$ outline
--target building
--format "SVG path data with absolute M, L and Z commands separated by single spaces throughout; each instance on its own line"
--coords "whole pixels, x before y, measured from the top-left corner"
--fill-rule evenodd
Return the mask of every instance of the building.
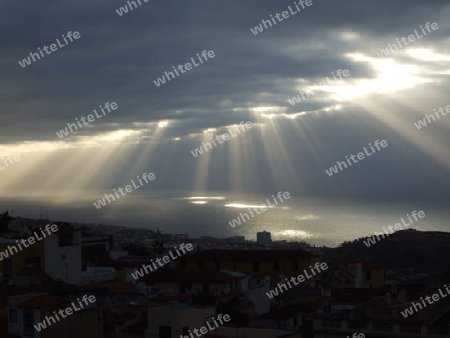
M 178 338 L 181 336 L 189 336 L 189 330 L 203 327 L 204 323 L 217 314 L 214 306 L 188 306 L 187 304 L 177 303 L 166 304 L 162 303 L 150 303 L 148 309 L 147 307 L 149 328 L 145 331 L 145 338 L 158 338 L 162 337 L 173 338 Z
M 272 243 L 271 234 L 272 233 L 264 231 L 262 232 L 257 232 L 257 243 L 260 244 L 268 244 Z
M 167 295 L 179 295 L 191 297 L 197 293 L 209 293 L 223 301 L 228 301 L 233 300 L 237 301 L 242 300 L 245 302 L 249 301 L 254 304 L 250 313 L 253 315 L 258 315 L 266 313 L 270 311 L 270 299 L 264 294 L 270 290 L 270 277 L 262 278 L 252 278 L 248 275 L 238 272 L 210 270 L 200 270 L 193 273 L 189 270 L 181 270 L 161 269 L 144 276 L 143 280 L 160 293 Z
M 55 280 L 60 280 L 68 284 L 81 285 L 82 279 L 81 275 L 82 269 L 82 259 L 81 234 L 80 230 L 75 228 L 71 224 L 63 223 L 59 228 L 58 232 L 45 238 L 45 272 Z
M 82 337 L 103 337 L 101 322 L 101 312 L 93 308 L 86 308 L 66 316 L 66 318 L 61 318 L 45 328 L 36 329 L 35 325 L 44 321 L 46 316 L 53 316 L 55 311 L 64 310 L 70 306 L 70 301 L 66 299 L 50 293 L 33 293 L 9 297 L 7 309 L 8 313 L 8 333 L 23 338 L 44 338 L 65 337 L 69 338 Z
M 205 322 L 209 321 L 212 323 L 211 318 L 217 316 L 216 310 L 212 307 L 191 305 L 176 303 L 167 304 L 159 303 L 150 303 L 147 309 L 149 327 L 145 333 L 145 338 L 158 338 L 162 337 L 167 338 L 191 337 L 189 331 L 200 328 L 205 326 Z M 247 337 L 270 338 L 300 338 L 303 334 L 290 331 L 252 328 L 244 327 L 229 326 L 224 324 L 205 334 L 205 337 L 219 337 L 224 338 Z M 196 337 L 194 333 L 191 334 Z
M 450 336 L 450 299 L 442 299 L 424 308 L 416 307 L 420 310 L 405 318 L 403 313 L 406 309 L 414 309 L 413 303 L 420 305 L 421 299 L 438 292 L 438 287 L 429 287 L 419 284 L 400 284 L 382 287 L 378 289 L 372 288 L 354 288 L 350 289 L 336 288 L 332 290 L 331 305 L 331 312 L 320 316 L 316 316 L 314 320 L 314 338 L 343 337 L 350 336 L 356 332 L 363 332 L 368 337 L 380 338 L 397 337 L 409 337 L 413 338 L 426 337 L 442 338 Z
M 348 288 L 381 288 L 385 283 L 385 270 L 383 266 L 363 261 L 358 262 L 347 262 L 339 263 L 337 267 L 329 270 L 326 278 L 327 282 L 335 287 Z
M 319 256 L 312 254 L 300 249 L 295 250 L 205 250 L 181 257 L 174 261 L 177 269 L 198 270 L 210 269 L 234 271 L 240 272 L 255 277 L 263 278 L 266 276 L 271 276 L 271 287 L 273 287 L 280 281 L 292 276 L 297 276 L 310 266 L 319 261 Z
M 18 281 L 20 272 L 27 268 L 38 268 L 44 271 L 45 265 L 45 250 L 43 241 L 39 241 L 34 244 L 27 247 L 22 246 L 22 250 L 17 252 L 17 253 L 7 248 L 17 245 L 16 240 L 21 241 L 17 238 L 12 239 L 0 238 L 0 251 L 1 256 L 0 269 L 0 282 L 10 284 L 8 285 L 16 284 Z M 24 239 L 29 237 L 27 235 Z

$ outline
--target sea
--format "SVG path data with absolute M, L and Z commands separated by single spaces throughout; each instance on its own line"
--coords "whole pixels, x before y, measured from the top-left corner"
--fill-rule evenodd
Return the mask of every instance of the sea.
M 210 192 L 172 191 L 134 191 L 99 209 L 92 204 L 104 196 L 105 191 L 73 192 L 59 191 L 46 196 L 0 197 L 0 212 L 11 211 L 13 217 L 36 218 L 47 218 L 53 221 L 64 221 L 88 224 L 116 225 L 134 228 L 160 229 L 163 233 L 188 234 L 190 238 L 199 238 L 203 236 L 223 237 L 244 236 L 248 240 L 256 240 L 256 233 L 262 231 L 270 231 L 273 240 L 303 241 L 313 245 L 335 247 L 345 241 L 349 241 L 383 231 L 383 227 L 397 223 L 413 211 L 424 211 L 425 217 L 411 224 L 409 228 L 425 231 L 450 231 L 450 209 L 446 201 L 396 201 L 357 199 L 349 200 L 328 198 L 292 197 L 265 211 L 258 215 L 253 211 L 254 217 L 233 228 L 229 222 L 239 217 L 240 213 L 250 214 L 248 208 L 266 204 L 266 198 L 274 205 L 271 194 L 235 194 L 228 192 Z

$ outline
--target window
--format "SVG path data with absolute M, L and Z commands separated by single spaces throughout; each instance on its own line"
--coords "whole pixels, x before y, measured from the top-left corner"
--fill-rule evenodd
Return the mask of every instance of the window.
M 34 329 L 33 325 L 34 321 L 33 310 L 24 310 L 23 313 L 24 318 L 24 322 L 23 331 L 25 336 L 29 336 L 33 337 L 34 335 Z
M 184 293 L 188 290 L 191 290 L 192 288 L 192 283 L 188 282 L 184 282 L 183 284 L 183 282 L 179 284 L 179 291 L 180 293 Z
M 159 338 L 172 338 L 171 326 L 166 326 L 160 325 L 159 328 Z
M 253 264 L 253 271 L 259 271 L 259 263 L 258 261 L 254 261 Z
M 186 269 L 186 260 L 181 260 L 180 263 L 180 269 Z
M 2 272 L 4 277 L 9 277 L 11 275 L 12 269 L 12 260 L 8 259 L 9 260 L 3 260 L 2 265 Z
M 292 267 L 293 271 L 297 271 L 299 270 L 299 266 L 298 261 L 294 261 L 293 264 L 293 269 Z
M 36 268 L 40 267 L 40 257 L 36 256 L 37 257 L 30 257 L 26 258 L 26 267 L 29 268 Z
M 15 309 L 10 309 L 9 312 L 9 322 L 13 323 L 17 323 L 17 310 Z
M 204 283 L 203 286 L 203 291 L 204 293 L 208 293 L 209 291 L 209 285 L 208 283 Z
M 279 271 L 279 261 L 274 261 L 274 269 L 273 267 L 274 271 Z
M 185 336 L 189 336 L 188 329 L 189 331 L 189 326 L 186 326 L 182 328 L 182 335 Z

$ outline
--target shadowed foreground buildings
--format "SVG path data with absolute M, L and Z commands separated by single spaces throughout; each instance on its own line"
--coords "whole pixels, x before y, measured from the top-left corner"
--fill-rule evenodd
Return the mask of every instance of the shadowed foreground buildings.
M 345 337 L 362 332 L 368 337 L 450 337 L 450 306 L 448 297 L 406 318 L 401 315 L 402 311 L 441 286 L 440 279 L 428 279 L 428 283 L 418 283 L 419 278 L 427 278 L 427 274 L 411 275 L 409 285 L 394 280 L 395 271 L 386 272 L 383 266 L 367 261 L 348 260 L 330 264 L 329 268 L 316 276 L 272 298 L 267 297 L 268 291 L 292 276 L 297 276 L 323 260 L 321 256 L 297 249 L 249 249 L 245 250 L 197 249 L 136 280 L 131 275 L 179 243 L 189 241 L 186 235 L 178 236 L 155 234 L 155 238 L 143 237 L 139 240 L 155 249 L 163 235 L 168 245 L 158 245 L 157 250 L 140 256 L 127 254 L 123 247 L 129 246 L 126 239 L 120 232 L 129 233 L 129 229 L 113 230 L 99 230 L 62 223 L 59 231 L 40 242 L 2 260 L 0 281 L 0 337 L 47 338 L 61 337 L 154 338 L 177 338 L 205 325 L 219 314 L 230 314 L 231 321 L 207 333 L 204 337 L 306 337 Z M 33 326 L 86 295 L 94 295 L 97 301 L 89 306 L 39 331 Z M 0 244 L 2 249 L 18 238 L 26 238 L 33 229 L 32 224 L 11 226 L 14 232 L 4 234 Z M 201 245 L 203 241 L 197 240 L 194 245 Z M 124 242 L 119 246 L 113 239 Z M 388 274 L 390 285 L 384 280 Z
M 369 337 L 450 337 L 450 299 L 444 299 L 424 311 L 418 311 L 413 317 L 405 318 L 400 313 L 415 302 L 419 302 L 421 298 L 438 289 L 419 284 L 411 285 L 405 284 L 387 286 L 377 289 L 343 289 L 332 292 L 330 312 L 322 316 L 314 317 L 315 337 L 342 337 L 348 335 L 352 332 L 364 332 Z
M 177 268 L 181 269 L 196 270 L 204 270 L 202 269 L 236 271 L 254 276 L 271 276 L 271 286 L 283 281 L 285 278 L 297 275 L 310 266 L 319 261 L 319 256 L 311 254 L 303 250 L 205 250 L 182 258 L 179 261 L 175 261 Z

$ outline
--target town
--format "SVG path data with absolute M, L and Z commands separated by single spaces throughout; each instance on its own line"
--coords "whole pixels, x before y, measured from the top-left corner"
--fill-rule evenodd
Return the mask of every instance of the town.
M 52 334 L 63 335 L 73 327 L 77 327 L 77 334 L 93 337 L 155 337 L 154 332 L 167 332 L 162 337 L 188 336 L 190 332 L 221 313 L 229 315 L 230 321 L 214 328 L 219 337 L 253 336 L 274 337 L 339 337 L 361 332 L 372 337 L 395 337 L 408 333 L 413 337 L 425 332 L 429 338 L 449 336 L 448 316 L 449 300 L 443 299 L 405 319 L 400 314 L 422 297 L 436 291 L 446 276 L 445 269 L 430 263 L 427 272 L 423 264 L 408 268 L 408 257 L 392 260 L 386 248 L 390 247 L 394 251 L 421 244 L 422 254 L 415 254 L 417 261 L 425 260 L 426 246 L 444 246 L 450 243 L 450 234 L 419 232 L 411 229 L 396 232 L 367 250 L 386 265 L 379 264 L 374 258 L 355 259 L 348 254 L 364 246 L 362 241 L 345 243 L 336 248 L 318 247 L 301 242 L 273 241 L 269 232 L 257 232 L 256 241 L 240 236 L 225 238 L 191 238 L 186 234 L 166 234 L 156 230 L 97 224 L 81 224 L 57 221 L 58 231 L 23 249 L 20 254 L 13 255 L 2 260 L 0 289 L 3 318 L 0 330 L 1 337 L 39 337 L 33 326 L 87 294 L 95 296 L 96 302 L 51 325 Z M 22 238 L 28 238 L 33 232 L 49 223 L 46 219 L 13 218 L 7 212 L 0 215 L 0 250 Z M 292 286 L 288 281 L 298 275 L 299 282 Z M 42 329 L 41 337 L 45 337 L 46 329 Z M 440 257 L 442 263 L 450 257 Z

